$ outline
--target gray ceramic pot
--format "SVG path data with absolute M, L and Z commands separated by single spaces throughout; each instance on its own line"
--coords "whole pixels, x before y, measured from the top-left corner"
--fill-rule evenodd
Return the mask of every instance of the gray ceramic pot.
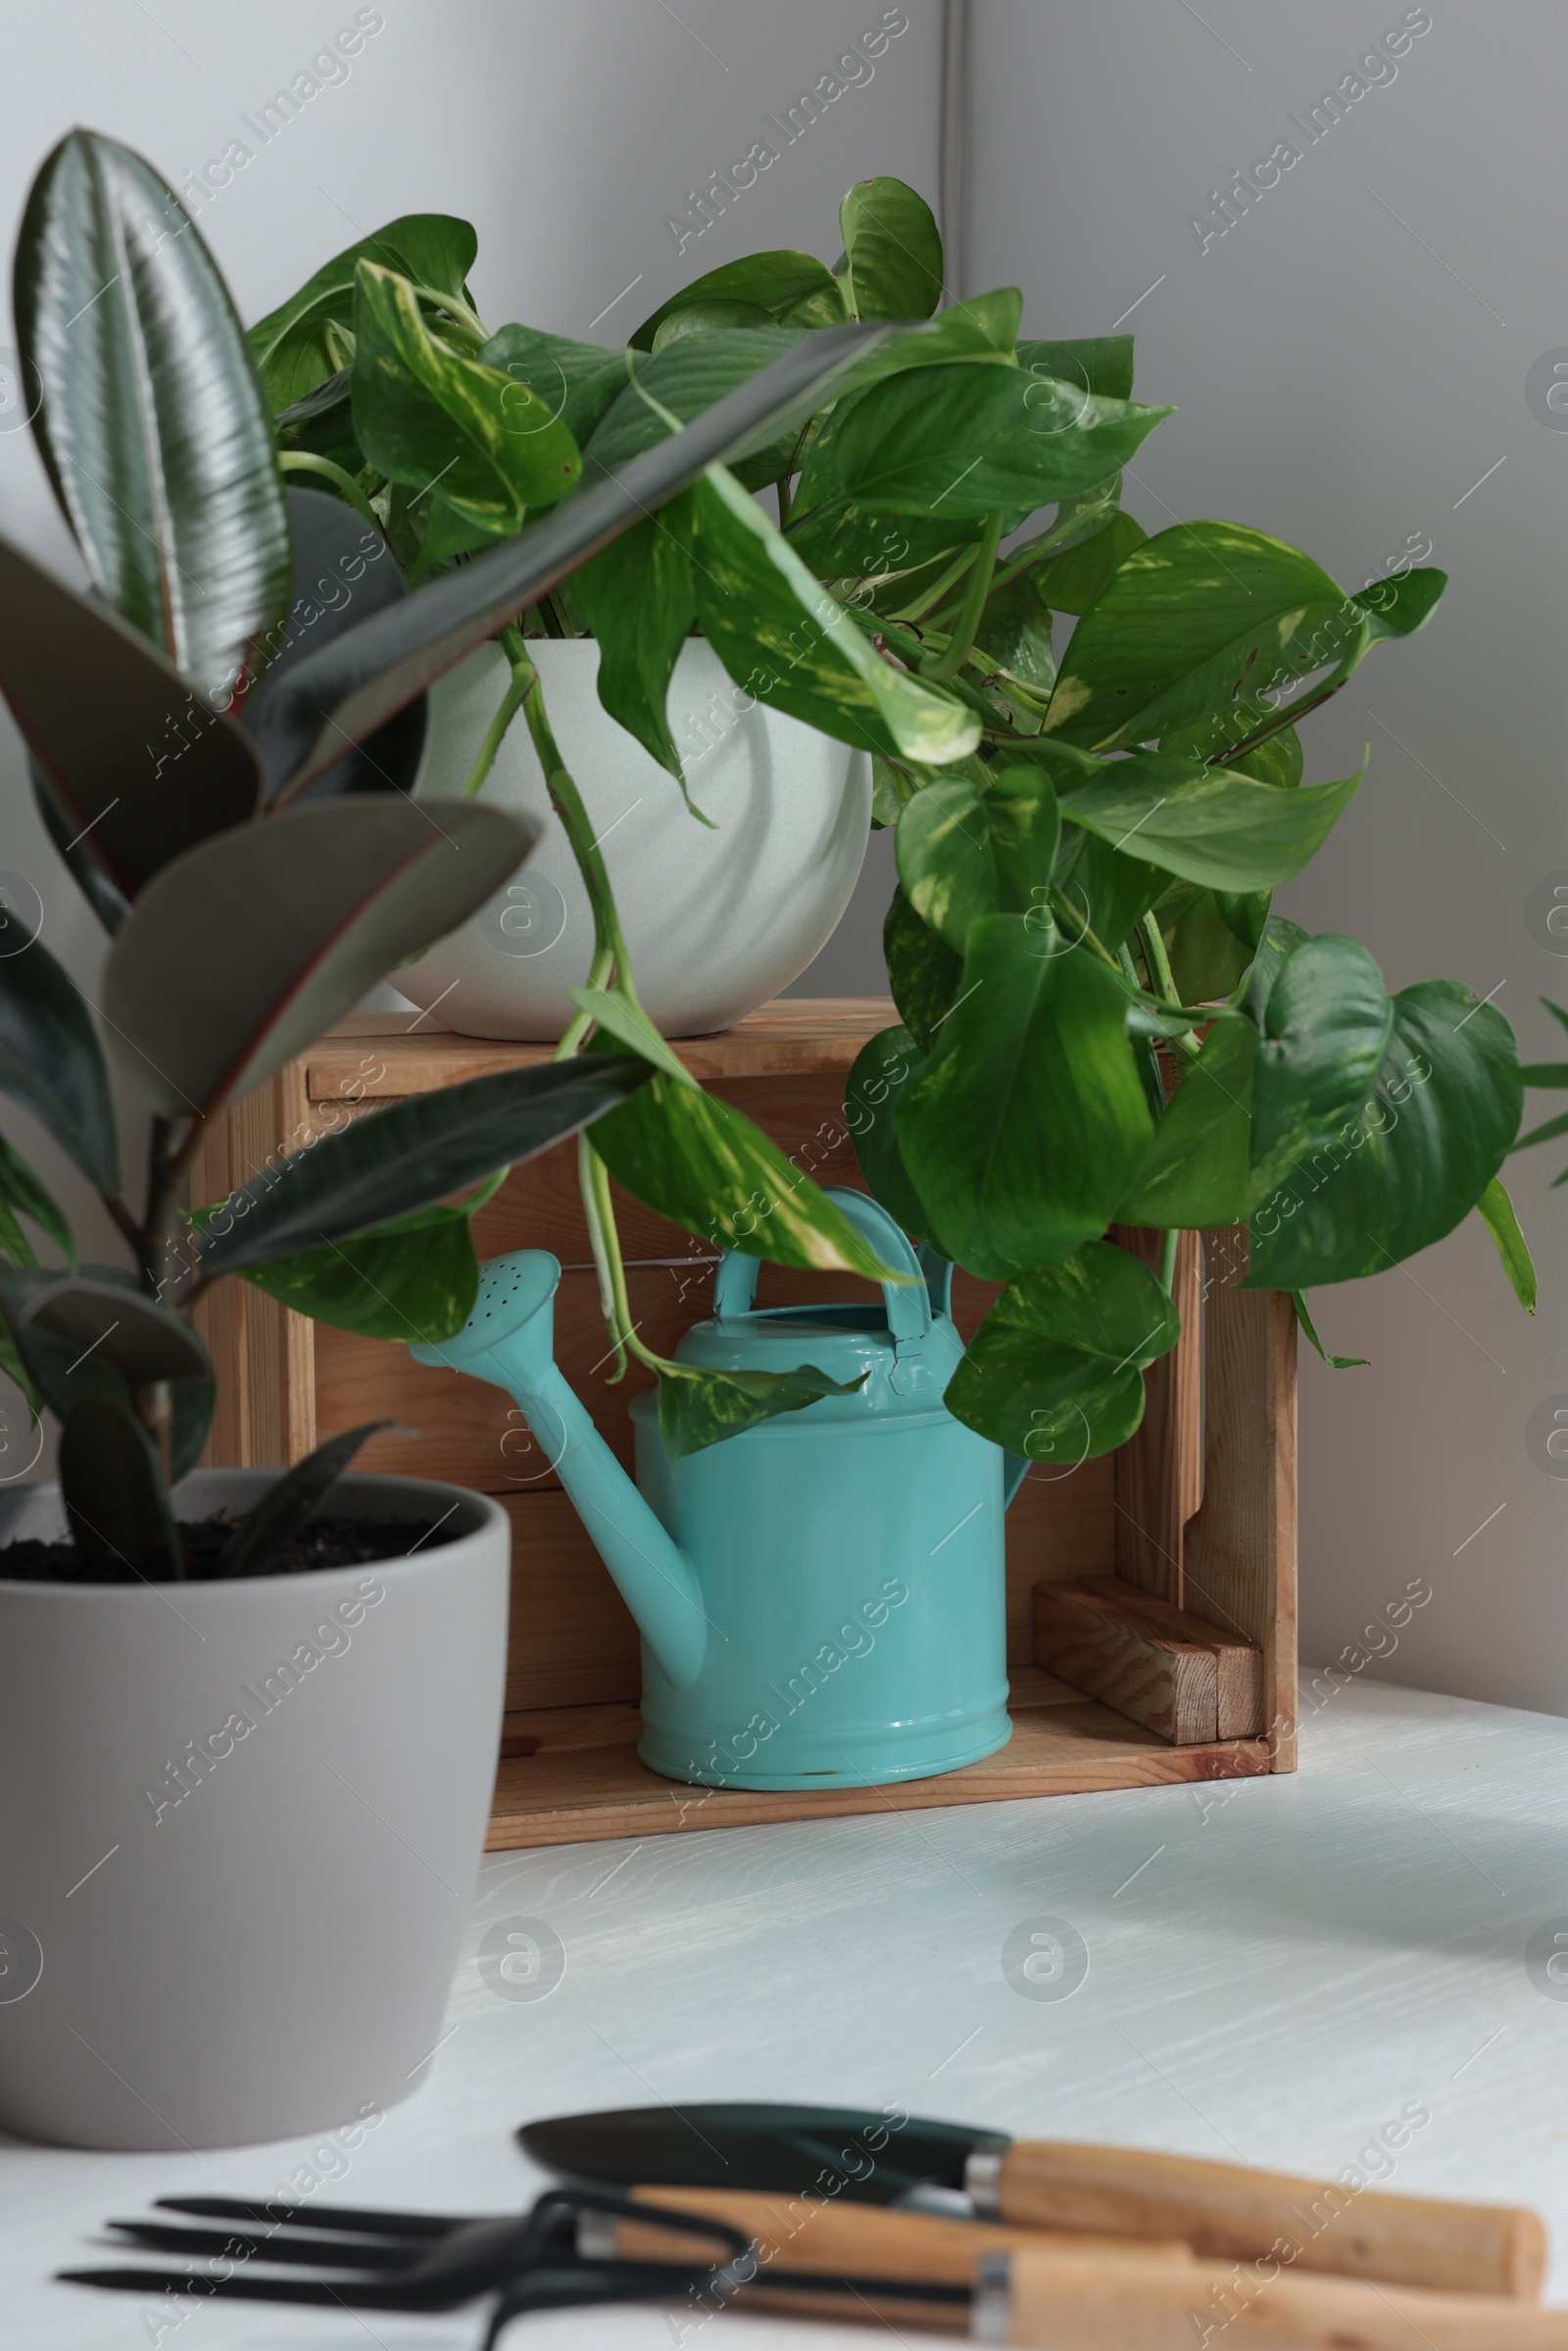
M 102 2149 L 180 2149 L 292 2136 L 386 2108 L 417 2087 L 439 2035 L 491 1804 L 504 1689 L 511 1529 L 503 1509 L 486 1495 L 423 1481 L 369 1476 L 345 1478 L 332 1498 L 343 1514 L 446 1520 L 459 1539 L 367 1567 L 212 1583 L 70 1588 L 0 1579 L 0 2128 L 29 2137 Z M 187 1479 L 178 1495 L 182 1518 L 246 1507 L 268 1485 L 270 1471 L 207 1471 Z M 57 1489 L 31 1487 L 0 1497 L 0 1542 L 65 1531 Z

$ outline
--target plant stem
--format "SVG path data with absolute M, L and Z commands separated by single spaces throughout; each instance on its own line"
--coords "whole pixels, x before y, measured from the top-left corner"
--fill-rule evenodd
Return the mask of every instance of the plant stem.
M 1232 766 L 1250 752 L 1296 723 L 1300 717 L 1321 707 L 1348 684 L 1348 676 L 1342 676 L 1327 683 L 1322 689 L 1281 711 L 1277 716 L 1250 733 L 1211 763 L 1217 766 Z
M 308 453 L 284 450 L 278 453 L 278 465 L 285 471 L 314 473 L 330 480 L 357 513 L 380 533 L 380 521 L 361 486 L 345 469 L 326 458 Z
M 776 486 L 779 512 L 779 527 L 781 531 L 787 527 L 793 503 L 793 494 L 790 485 L 798 471 L 814 418 L 808 417 L 798 435 L 784 473 Z
M 542 685 L 523 640 L 513 623 L 501 632 L 501 641 L 514 666 L 514 680 L 522 683 L 521 708 L 546 779 L 552 805 L 564 828 L 589 897 L 595 922 L 597 949 L 613 951 L 616 984 L 624 995 L 641 1010 L 631 974 L 630 960 L 604 861 L 577 787 L 564 761 L 546 711 Z
M 489 339 L 483 323 L 461 298 L 416 282 L 413 288 L 416 297 L 445 314 L 464 339 L 471 342 L 476 351 Z
M 1121 976 L 1125 976 L 1115 955 L 1111 955 L 1100 941 L 1088 922 L 1062 891 L 1053 888 L 1050 895 L 1053 911 L 1058 913 L 1064 907 L 1078 927 L 1078 943 L 1089 945 L 1102 959 Z
M 1170 1228 L 1164 1235 L 1161 1252 L 1159 1279 L 1167 1297 L 1173 1298 L 1173 1285 L 1181 1228 Z
M 627 1352 L 659 1373 L 674 1367 L 638 1339 L 630 1307 L 610 1187 L 609 1171 L 585 1133 L 579 1136 L 579 1181 L 588 1220 L 590 1240 L 600 1283 L 602 1308 L 619 1360 L 615 1378 L 622 1376 Z
M 987 517 L 967 582 L 964 596 L 948 648 L 927 667 L 922 664 L 922 673 L 933 682 L 941 682 L 955 675 L 970 653 L 991 584 L 1004 517 L 999 511 Z
M 910 603 L 895 611 L 890 616 L 895 620 L 917 621 L 936 612 L 968 571 L 975 561 L 979 543 L 963 550 L 933 583 L 929 583 Z
M 463 789 L 462 797 L 466 800 L 477 796 L 488 777 L 501 745 L 514 717 L 521 707 L 533 674 L 531 661 L 520 665 L 514 661 L 508 688 L 481 745 L 472 769 Z
M 564 1034 L 551 1059 L 558 1061 L 576 1055 L 594 1025 L 594 1016 L 587 1010 L 577 1010 Z M 590 966 L 586 984 L 589 988 L 600 989 L 612 986 L 615 976 L 615 960 L 613 950 L 600 947 L 596 952 Z
M 1155 989 L 1164 1004 L 1178 1010 L 1184 1009 L 1174 979 L 1161 932 L 1155 916 L 1152 910 L 1141 919 L 1140 930 Z M 1196 1032 L 1189 1027 L 1181 1041 L 1195 1053 L 1200 1049 Z

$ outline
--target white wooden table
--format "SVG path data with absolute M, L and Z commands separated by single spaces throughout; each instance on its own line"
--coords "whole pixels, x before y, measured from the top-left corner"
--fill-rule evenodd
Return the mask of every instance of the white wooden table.
M 476 2212 L 518 2206 L 543 2183 L 510 2137 L 523 2118 L 587 2108 L 731 2096 L 903 2106 L 1026 2133 L 1131 2141 L 1331 2177 L 1411 2106 L 1430 2113 L 1399 2156 L 1377 2159 L 1403 2189 L 1531 2203 L 1546 2215 L 1556 2245 L 1548 2297 L 1568 2302 L 1568 1962 L 1559 1989 L 1526 1945 L 1568 1918 L 1568 1721 L 1363 1684 L 1342 1688 L 1305 1722 L 1298 1776 L 661 1837 L 495 1856 L 486 1862 L 443 2042 L 420 2088 L 351 2155 L 317 2155 L 323 2198 Z M 410 2320 L 202 2305 L 173 2327 L 159 2305 L 50 2284 L 49 2273 L 87 2256 L 96 2224 L 175 2192 L 270 2195 L 314 2150 L 304 2142 L 189 2157 L 78 2154 L 0 2142 L 0 2333 L 27 2351 L 172 2345 L 179 2351 L 435 2351 L 475 2342 L 474 2319 Z M 545 1998 L 502 1997 L 482 1981 L 476 1957 L 485 1931 L 521 1917 L 560 1936 L 565 1973 Z M 1015 1990 L 1003 1970 L 1003 1946 L 1021 1924 L 1065 1920 L 1088 1947 L 1088 1975 L 1066 1999 Z M 678 2340 L 667 2314 L 641 2309 L 519 2321 L 512 2343 L 668 2350 Z M 788 2322 L 726 2316 L 707 2323 L 703 2351 L 802 2339 Z M 818 2328 L 822 2345 L 866 2344 L 863 2331 Z

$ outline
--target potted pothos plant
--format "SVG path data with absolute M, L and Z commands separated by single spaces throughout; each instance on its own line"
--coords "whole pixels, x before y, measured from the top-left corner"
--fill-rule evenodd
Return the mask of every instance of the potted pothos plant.
M 1168 1280 L 1179 1230 L 1249 1223 L 1249 1282 L 1292 1291 L 1307 1331 L 1306 1288 L 1383 1271 L 1480 1212 L 1527 1307 L 1535 1275 L 1498 1170 L 1518 1129 L 1522 1079 L 1508 1023 L 1458 982 L 1438 979 L 1390 995 L 1368 949 L 1273 916 L 1270 896 L 1309 862 L 1362 778 L 1305 785 L 1298 721 L 1338 693 L 1373 647 L 1420 629 L 1442 596 L 1444 574 L 1407 564 L 1348 594 L 1305 553 L 1228 521 L 1178 523 L 1150 536 L 1121 504 L 1121 467 L 1169 410 L 1133 401 L 1133 337 L 1024 337 L 1019 294 L 1004 287 L 936 313 L 945 273 L 937 223 L 915 189 L 879 178 L 845 195 L 836 266 L 800 252 L 759 252 L 703 274 L 658 308 L 617 351 L 516 324 L 486 331 L 466 289 L 474 232 L 447 216 L 407 217 L 337 256 L 250 333 L 287 468 L 311 471 L 382 520 L 416 579 L 461 565 L 469 550 L 514 532 L 570 470 L 564 503 L 626 457 L 659 445 L 774 359 L 851 318 L 928 318 L 791 432 L 673 500 L 521 615 L 495 669 L 501 700 L 466 781 L 483 787 L 514 708 L 530 710 L 542 639 L 593 635 L 603 708 L 682 786 L 688 763 L 669 724 L 668 685 L 695 628 L 743 691 L 874 755 L 874 822 L 896 827 L 900 883 L 884 935 L 900 1024 L 868 1046 L 848 1090 L 865 1181 L 914 1236 L 1004 1290 L 948 1396 L 955 1412 L 1010 1447 L 1054 1462 L 1120 1444 L 1143 1412 L 1142 1371 L 1177 1335 Z M 1160 1274 L 1103 1238 L 1113 1223 L 1160 1233 Z M 608 1121 L 594 1148 L 637 1189 L 615 1139 L 647 1110 Z M 742 492 L 773 490 L 777 530 Z

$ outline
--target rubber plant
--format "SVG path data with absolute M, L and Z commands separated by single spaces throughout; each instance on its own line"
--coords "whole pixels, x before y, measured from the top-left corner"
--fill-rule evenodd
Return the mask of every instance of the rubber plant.
M 478 1282 L 469 1219 L 514 1163 L 646 1095 L 655 1114 L 620 1149 L 651 1163 L 646 1196 L 682 1204 L 775 1181 L 787 1162 L 741 1115 L 708 1100 L 638 1021 L 629 976 L 617 977 L 615 915 L 570 776 L 551 759 L 553 804 L 596 882 L 602 948 L 592 984 L 614 995 L 599 1050 L 585 1054 L 588 1015 L 553 1061 L 370 1111 L 263 1170 L 224 1200 L 182 1211 L 181 1184 L 211 1121 L 283 1066 L 370 987 L 482 905 L 529 853 L 537 828 L 484 804 L 416 801 L 388 777 L 418 743 L 425 683 L 727 456 L 797 422 L 886 333 L 858 330 L 795 354 L 713 409 L 701 427 L 608 475 L 528 533 L 412 598 L 380 535 L 340 501 L 285 484 L 258 378 L 221 277 L 171 192 L 142 160 L 106 138 L 75 131 L 45 162 L 18 242 L 15 299 L 38 446 L 93 587 L 83 597 L 0 539 L 0 686 L 25 741 L 43 819 L 111 938 L 96 1011 L 37 936 L 0 958 L 0 1089 L 33 1114 L 100 1196 L 134 1266 L 81 1265 L 67 1217 L 18 1150 L 0 1145 L 0 1356 L 31 1403 L 61 1420 L 61 1482 L 83 1574 L 180 1577 L 187 1565 L 170 1493 L 201 1453 L 215 1405 L 214 1368 L 189 1312 L 216 1280 L 236 1273 L 349 1328 L 440 1341 L 467 1318 Z M 795 1183 L 762 1242 L 786 1261 L 880 1270 L 850 1226 L 810 1183 Z M 237 1529 L 218 1573 L 254 1573 L 347 1461 L 361 1431 L 301 1463 L 261 1505 L 266 1525 Z M 674 1428 L 699 1439 L 772 1401 L 711 1374 L 684 1391 Z M 111 1065 L 147 1114 L 141 1177 L 129 1185 L 110 1092 Z M 43 1266 L 28 1228 L 65 1260 Z

